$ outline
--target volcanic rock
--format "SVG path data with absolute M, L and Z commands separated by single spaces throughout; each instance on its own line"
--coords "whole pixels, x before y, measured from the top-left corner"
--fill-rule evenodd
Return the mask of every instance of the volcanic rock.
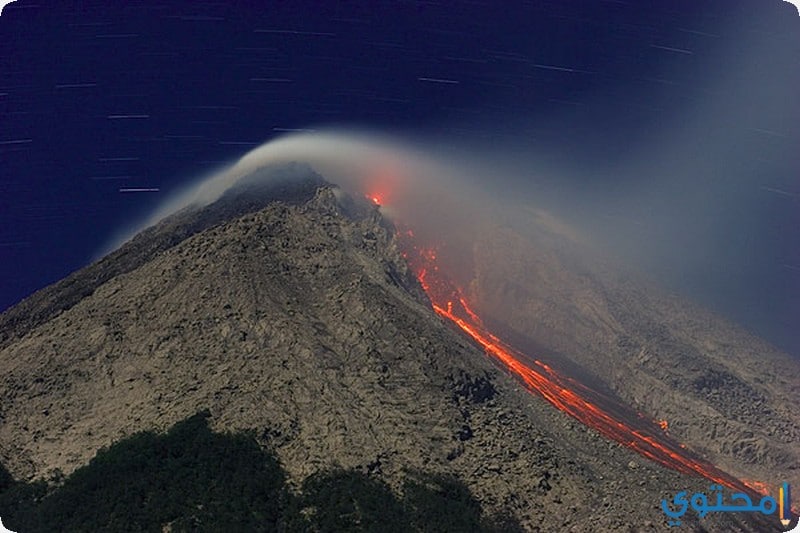
M 17 479 L 47 479 L 86 464 L 99 449 L 140 430 L 162 430 L 205 409 L 215 430 L 255 432 L 261 445 L 274 452 L 295 483 L 333 466 L 366 470 L 398 489 L 408 472 L 450 474 L 463 481 L 482 503 L 485 512 L 508 514 L 530 531 L 627 531 L 656 529 L 665 519 L 659 503 L 680 490 L 703 491 L 709 484 L 642 460 L 633 452 L 598 435 L 525 390 L 488 360 L 481 350 L 435 314 L 398 249 L 393 230 L 376 207 L 349 198 L 305 169 L 294 167 L 293 173 L 309 172 L 309 178 L 266 191 L 256 203 L 251 195 L 225 197 L 207 208 L 186 210 L 147 230 L 109 256 L 30 297 L 0 317 L 0 460 Z M 701 526 L 726 531 L 767 530 L 756 516 L 721 514 L 704 518 Z M 726 380 L 699 368 L 706 388 Z M 657 354 L 652 343 L 622 353 Z M 759 441 L 738 451 L 758 457 Z M 691 528 L 701 527 L 690 512 L 683 521 Z M 611 321 L 603 331 L 619 329 Z M 574 343 L 588 342 L 583 334 Z
M 773 491 L 780 480 L 800 485 L 800 365 L 797 360 L 730 322 L 626 268 L 589 244 L 589 240 L 540 211 L 524 221 L 488 230 L 474 246 L 475 272 L 470 287 L 475 306 L 486 316 L 507 328 L 507 333 L 541 357 L 570 369 L 578 369 L 585 383 L 609 388 L 611 393 L 654 420 L 667 420 L 669 434 L 702 454 L 713 463 L 743 480 L 766 480 Z

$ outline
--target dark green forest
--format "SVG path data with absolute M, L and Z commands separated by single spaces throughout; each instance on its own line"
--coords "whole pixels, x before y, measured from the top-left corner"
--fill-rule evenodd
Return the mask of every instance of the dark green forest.
M 170 531 L 365 531 L 396 532 L 417 531 L 443 532 L 519 530 L 519 526 L 507 518 L 487 518 L 466 486 L 455 478 L 417 473 L 408 475 L 399 497 L 378 477 L 353 470 L 334 470 L 316 473 L 305 480 L 298 492 L 289 488 L 284 470 L 274 456 L 259 446 L 252 435 L 212 433 L 207 424 L 208 413 L 201 413 L 182 421 L 163 434 L 141 432 L 100 451 L 91 462 L 58 482 L 16 482 L 0 464 L 0 517 L 10 530 L 27 533 L 64 531 L 73 532 L 121 531 L 130 532 L 161 532 L 167 524 Z

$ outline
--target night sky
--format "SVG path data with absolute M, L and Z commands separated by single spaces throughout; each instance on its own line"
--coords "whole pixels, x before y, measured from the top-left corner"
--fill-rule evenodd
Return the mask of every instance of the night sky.
M 779 0 L 670 1 L 364 2 L 339 5 L 329 2 L 52 2 L 19 0 L 5 7 L 0 18 L 0 311 L 88 263 L 125 225 L 146 215 L 171 191 L 271 139 L 295 130 L 347 126 L 425 136 L 537 154 L 529 176 L 486 176 L 486 186 L 522 188 L 547 169 L 547 179 L 531 188 L 562 211 L 581 210 L 577 219 L 603 229 L 610 249 L 668 285 L 719 311 L 794 354 L 800 355 L 800 137 L 800 19 L 794 6 Z

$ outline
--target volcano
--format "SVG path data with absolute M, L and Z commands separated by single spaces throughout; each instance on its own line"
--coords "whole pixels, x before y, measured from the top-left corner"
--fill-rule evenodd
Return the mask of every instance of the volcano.
M 406 479 L 421 474 L 453 477 L 463 483 L 486 516 L 506 516 L 508 527 L 534 531 L 632 531 L 661 529 L 665 521 L 660 502 L 683 490 L 703 492 L 711 481 L 755 494 L 754 481 L 796 479 L 798 422 L 791 408 L 796 365 L 776 351 L 673 297 L 656 306 L 661 294 L 634 280 L 618 291 L 620 273 L 604 258 L 590 274 L 579 245 L 546 216 L 538 233 L 519 233 L 511 227 L 488 228 L 476 241 L 470 280 L 462 272 L 450 276 L 431 244 L 416 241 L 412 230 L 382 216 L 379 200 L 347 195 L 302 163 L 259 170 L 276 178 L 246 180 L 206 207 L 184 209 L 143 232 L 108 256 L 26 299 L 0 316 L 0 460 L 16 480 L 46 480 L 53 486 L 89 462 L 99 450 L 141 431 L 161 431 L 202 411 L 207 413 L 214 432 L 245 432 L 276 456 L 294 485 L 330 468 L 344 468 L 379 480 L 401 493 Z M 778 524 L 756 514 L 732 513 L 697 517 L 687 513 L 683 526 L 707 531 L 769 531 Z M 725 360 L 721 334 L 722 327 L 736 349 Z M 696 331 L 697 315 L 711 325 L 717 336 Z M 763 376 L 779 366 L 779 382 L 763 383 Z M 640 291 L 638 304 L 621 305 L 632 291 Z M 748 360 L 745 351 L 755 348 L 767 350 Z M 665 369 L 667 354 L 683 356 Z

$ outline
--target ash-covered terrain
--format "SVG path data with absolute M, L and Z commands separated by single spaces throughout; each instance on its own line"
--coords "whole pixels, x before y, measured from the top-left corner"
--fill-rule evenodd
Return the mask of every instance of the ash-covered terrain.
M 162 431 L 204 412 L 213 431 L 243 434 L 278 461 L 286 476 L 287 490 L 301 501 L 293 519 L 281 523 L 285 529 L 324 529 L 314 517 L 326 516 L 324 505 L 301 495 L 334 468 L 386 486 L 403 502 L 411 480 L 447 478 L 462 484 L 489 528 L 541 531 L 650 531 L 667 527 L 660 503 L 682 490 L 705 491 L 709 482 L 663 468 L 579 423 L 530 392 L 489 360 L 480 348 L 436 314 L 398 247 L 394 228 L 371 203 L 349 197 L 300 164 L 281 168 L 284 179 L 232 190 L 207 208 L 184 210 L 147 230 L 110 255 L 30 297 L 0 317 L 0 461 L 18 483 L 39 479 L 51 483 L 36 497 L 43 502 L 102 449 L 142 431 Z M 798 392 L 786 383 L 740 386 L 757 379 L 713 356 L 726 348 L 707 340 L 695 345 L 692 373 L 675 370 L 672 382 L 654 371 L 661 353 L 691 355 L 684 348 L 696 333 L 695 310 L 671 299 L 677 318 L 652 329 L 653 334 L 631 333 L 663 318 L 645 305 L 625 305 L 630 292 L 601 292 L 563 271 L 557 255 L 528 246 L 508 257 L 506 281 L 523 279 L 513 290 L 486 271 L 484 250 L 514 238 L 502 233 L 476 247 L 476 278 L 470 288 L 480 308 L 512 329 L 562 354 L 576 354 L 573 361 L 637 408 L 669 419 L 677 437 L 706 448 L 712 459 L 729 460 L 723 466 L 779 476 L 778 458 L 796 462 L 796 425 L 784 405 Z M 700 519 L 687 512 L 682 528 L 701 531 L 777 531 L 777 521 L 746 514 L 716 514 Z M 178 507 L 160 526 L 203 530 L 209 524 Z M 769 412 L 791 424 L 770 434 L 757 412 Z M 370 522 L 356 510 L 350 525 L 357 530 L 370 530 Z M 751 454 L 742 426 L 764 440 Z M 555 294 L 574 304 L 559 315 Z M 676 413 L 679 405 L 700 409 L 696 414 Z M 354 484 L 335 485 L 346 499 Z M 427 529 L 412 520 L 397 529 Z M 536 293 L 537 280 L 547 283 L 546 294 Z M 537 268 L 517 272 L 529 259 Z M 721 421 L 703 425 L 691 416 Z M 738 395 L 761 394 L 762 403 Z M 759 368 L 743 359 L 742 368 Z M 545 315 L 535 305 L 549 305 Z

